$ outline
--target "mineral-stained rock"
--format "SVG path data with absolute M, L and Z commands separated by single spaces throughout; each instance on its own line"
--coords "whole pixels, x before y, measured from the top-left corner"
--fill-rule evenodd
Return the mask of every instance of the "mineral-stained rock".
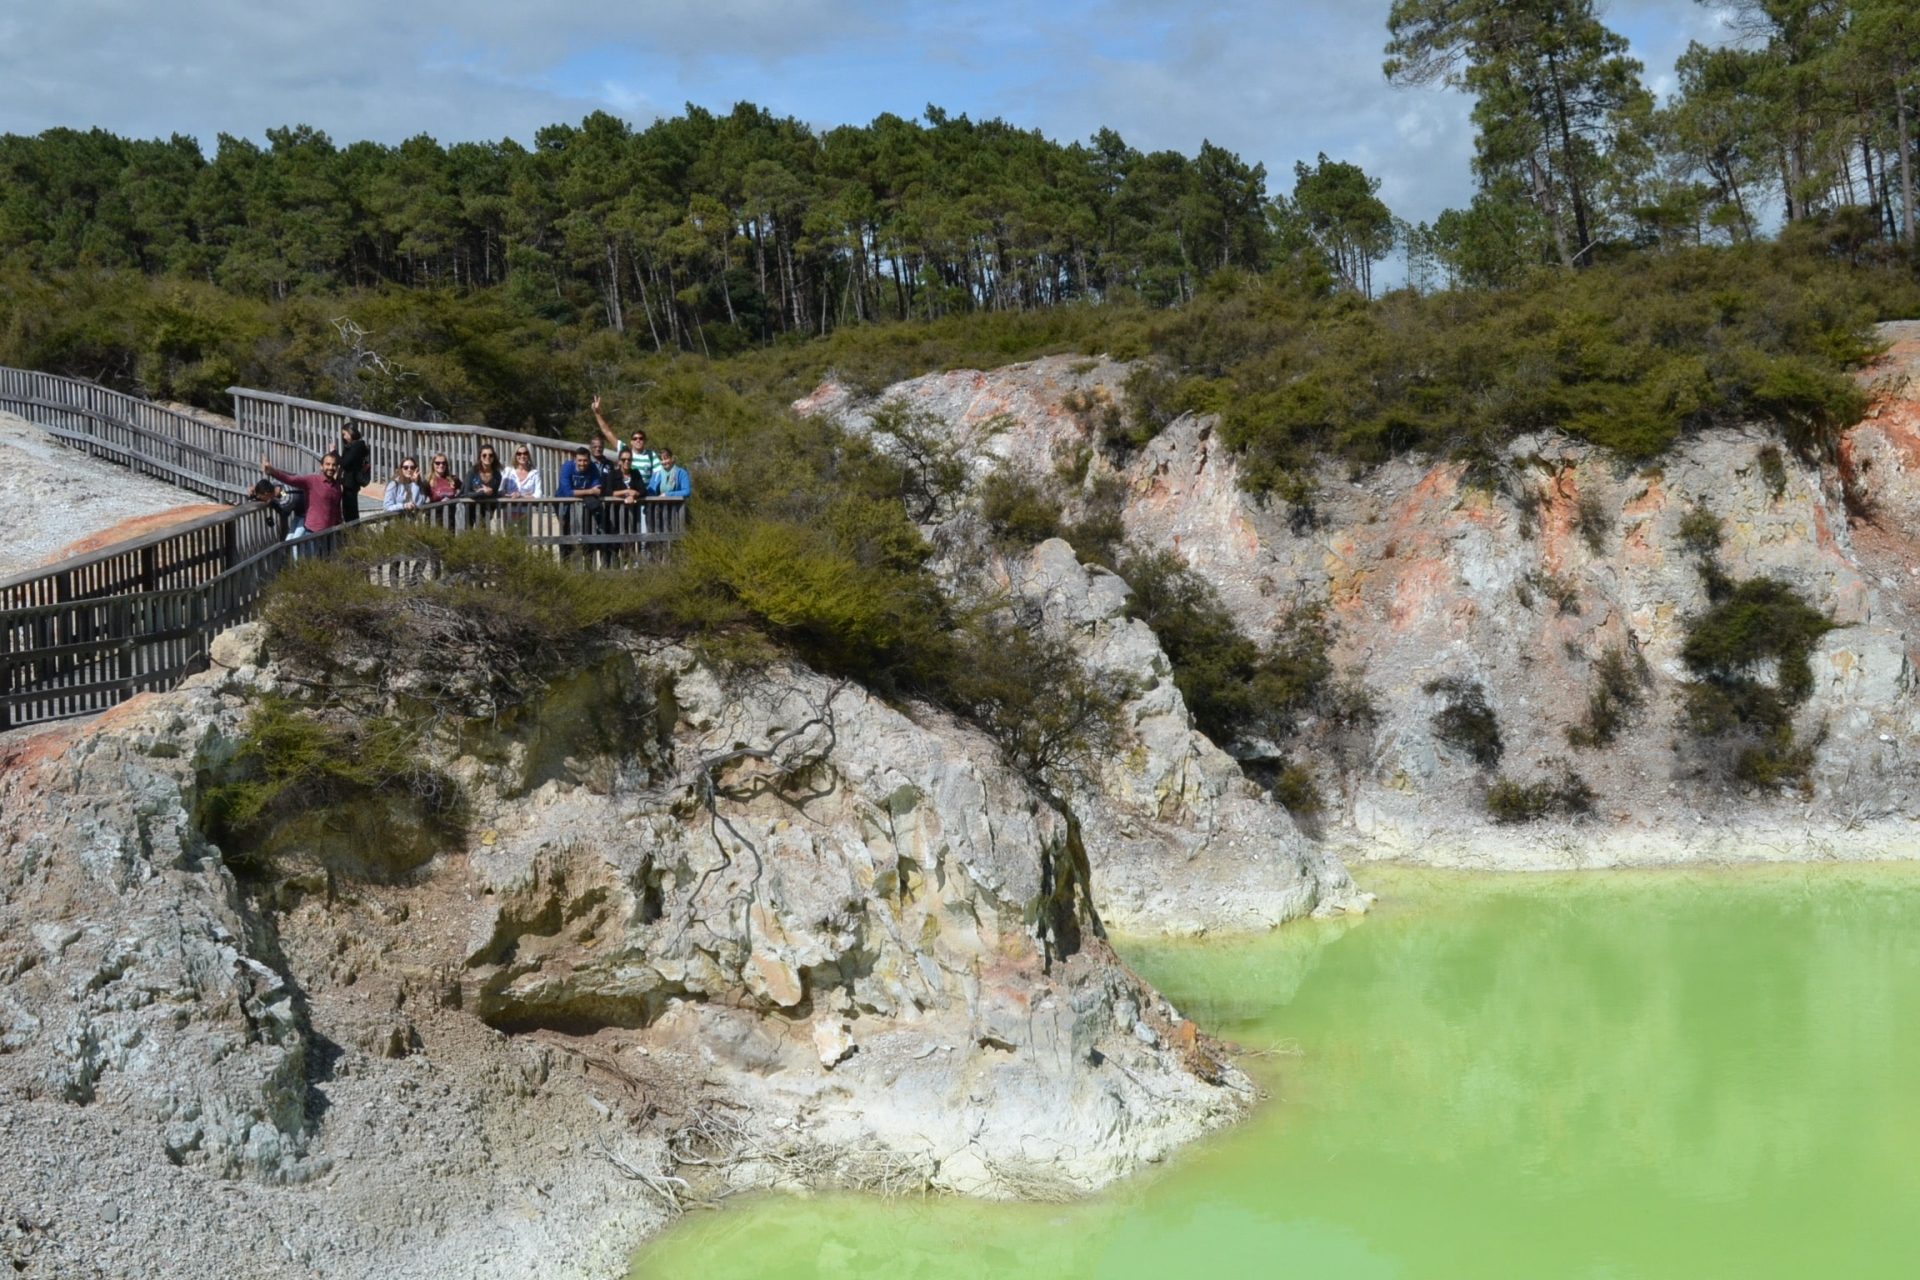
M 1040 850 L 1065 838 L 1060 818 L 1007 769 L 979 734 L 926 707 L 907 715 L 860 690 L 793 667 L 766 673 L 745 689 L 726 685 L 679 650 L 658 649 L 646 660 L 670 674 L 683 728 L 671 746 L 671 770 L 693 803 L 665 804 L 659 794 L 540 793 L 470 864 L 487 901 L 468 960 L 482 1016 L 506 1028 L 642 1027 L 652 1039 L 694 1046 L 747 1097 L 808 1114 L 835 1143 L 922 1159 L 928 1181 L 950 1186 L 941 1153 L 963 1150 L 1008 1176 L 1099 1182 L 1133 1164 L 1142 1135 L 1157 1150 L 1233 1112 L 1237 1095 L 1199 1082 L 1174 1056 L 1115 1034 L 1113 1001 L 1154 1002 L 1100 945 L 1049 968 L 1026 923 L 1027 904 L 1040 895 Z M 1020 1152 L 1071 1125 L 1075 1156 L 1057 1167 L 1037 1168 Z M 1156 1082 L 1159 1101 L 1130 1095 L 1122 1073 L 1092 1064 L 1114 1062 Z M 1106 1122 L 1085 1123 L 1118 1107 L 1126 1138 Z M 969 1174 L 966 1190 L 988 1190 L 992 1181 Z
M 1082 566 L 1065 542 L 1050 539 L 1025 557 L 988 554 L 971 541 L 965 512 L 931 531 L 937 544 L 955 547 L 939 565 L 962 590 L 987 585 L 1040 605 L 1047 623 L 1068 638 L 1092 668 L 1122 676 L 1135 688 L 1124 709 L 1129 744 L 1121 756 L 1101 763 L 1097 787 L 1077 789 L 1072 802 L 1084 825 L 1099 907 L 1110 926 L 1123 931 L 1193 933 L 1266 928 L 1300 916 L 1365 910 L 1370 898 L 1356 889 L 1340 859 L 1303 837 L 1288 814 L 1248 781 L 1237 763 L 1196 730 L 1157 636 L 1124 613 L 1130 588 L 1111 572 Z M 1118 403 L 1125 365 L 1055 357 L 988 373 L 965 371 L 914 378 L 865 403 L 832 382 L 796 406 L 801 412 L 831 414 L 853 431 L 870 430 L 876 405 L 895 401 L 926 417 L 956 445 L 974 486 L 1000 466 L 1037 480 L 1094 448 L 1090 420 L 1063 403 L 1071 396 L 1096 407 Z M 1109 466 L 1096 456 L 1093 474 Z
M 1173 551 L 1213 585 L 1246 631 L 1261 637 L 1303 602 L 1325 602 L 1340 630 L 1335 659 L 1362 672 L 1381 716 L 1367 766 L 1326 791 L 1337 803 L 1324 820 L 1327 847 L 1350 859 L 1383 856 L 1501 866 L 1557 866 L 1735 857 L 1920 855 L 1920 791 L 1909 782 L 1920 753 L 1914 662 L 1920 643 L 1920 399 L 1920 325 L 1884 325 L 1888 358 L 1862 376 L 1878 395 L 1870 417 L 1843 437 L 1835 465 L 1812 468 L 1760 432 L 1718 431 L 1688 438 L 1655 465 L 1633 468 L 1578 442 L 1543 433 L 1508 447 L 1499 484 L 1472 484 L 1458 464 L 1402 458 L 1355 477 L 1329 468 L 1310 514 L 1247 493 L 1210 417 L 1183 417 L 1124 459 L 1100 452 L 1089 416 L 1068 407 L 1115 396 L 1124 371 L 1109 362 L 1051 358 L 983 373 L 963 371 L 912 379 L 865 403 L 830 383 L 799 406 L 866 430 L 874 404 L 890 400 L 941 424 L 982 476 L 999 464 L 1040 479 L 1066 465 L 1125 484 L 1124 525 L 1133 544 Z M 1700 779 L 1677 724 L 1686 626 L 1709 606 L 1697 557 L 1681 537 L 1682 521 L 1698 507 L 1722 521 L 1721 568 L 1736 579 L 1770 576 L 1787 583 L 1838 624 L 1812 655 L 1816 690 L 1797 716 L 1801 740 L 1817 743 L 1805 794 L 1740 795 Z M 1427 687 L 1450 677 L 1481 684 L 1506 739 L 1501 771 L 1526 780 L 1564 758 L 1597 792 L 1596 816 L 1577 823 L 1497 826 L 1482 801 L 1489 774 L 1436 739 L 1432 719 L 1442 700 Z M 1138 805 L 1174 777 L 1206 776 L 1199 752 L 1190 771 L 1108 769 L 1082 816 L 1105 829 L 1088 847 L 1118 916 L 1175 925 L 1180 908 L 1134 898 L 1136 860 L 1111 833 L 1140 829 Z M 1153 646 L 1084 617 L 1119 586 L 1067 590 L 1063 552 L 1043 548 L 1006 574 L 1015 585 L 1040 579 L 1094 650 L 1154 688 Z M 1598 661 L 1614 649 L 1647 674 L 1644 702 L 1611 744 L 1577 749 L 1567 735 L 1585 715 Z M 1233 830 L 1282 864 L 1301 859 L 1279 823 L 1245 807 L 1217 822 L 1204 802 L 1157 828 L 1193 848 Z M 1134 724 L 1147 760 L 1168 762 L 1172 720 L 1156 731 L 1142 706 Z M 1340 900 L 1338 860 L 1328 855 L 1325 890 L 1299 889 L 1297 901 Z M 1288 878 L 1240 875 L 1241 894 Z

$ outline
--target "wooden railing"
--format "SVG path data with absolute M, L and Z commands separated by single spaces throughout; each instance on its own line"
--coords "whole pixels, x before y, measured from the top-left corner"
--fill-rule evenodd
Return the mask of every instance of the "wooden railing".
M 66 445 L 216 500 L 230 502 L 243 495 L 259 476 L 258 458 L 264 453 L 281 469 L 304 472 L 314 465 L 323 450 L 303 448 L 289 436 L 264 435 L 211 422 L 80 380 L 0 366 L 0 408 L 37 423 Z M 76 501 L 98 500 L 97 491 L 75 485 Z
M 0 729 L 102 711 L 138 692 L 165 689 L 206 665 L 212 640 L 223 630 L 255 615 L 269 583 L 296 557 L 330 555 L 358 527 L 403 520 L 457 532 L 482 531 L 514 536 L 585 568 L 626 566 L 660 559 L 685 532 L 685 501 L 656 498 L 600 505 L 546 498 L 442 502 L 404 513 L 379 512 L 356 523 L 285 543 L 271 509 L 254 502 L 0 581 Z M 74 447 L 212 497 L 233 500 L 257 479 L 262 451 L 283 469 L 304 470 L 318 453 L 337 444 L 339 422 L 359 420 L 376 452 L 376 474 L 403 454 L 454 453 L 455 442 L 537 443 L 543 476 L 571 454 L 556 442 L 465 427 L 438 428 L 290 398 L 236 390 L 236 406 L 248 406 L 237 429 L 211 423 L 77 380 L 0 368 L 0 407 L 37 422 Z M 98 487 L 82 474 L 75 479 L 76 500 L 97 500 Z
M 445 453 L 455 476 L 465 479 L 483 443 L 494 445 L 503 466 L 511 462 L 514 446 L 526 446 L 541 476 L 545 493 L 552 493 L 559 479 L 561 466 L 573 457 L 574 443 L 476 426 L 422 423 L 253 389 L 230 387 L 237 425 L 250 436 L 289 442 L 315 455 L 340 448 L 342 426 L 356 423 L 371 451 L 374 478 L 390 476 L 403 457 L 416 457 L 425 475 L 430 457 Z

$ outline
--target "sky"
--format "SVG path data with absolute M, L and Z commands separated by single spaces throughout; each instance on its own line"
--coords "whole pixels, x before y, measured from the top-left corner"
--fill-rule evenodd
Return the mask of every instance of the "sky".
M 537 128 L 607 109 L 640 127 L 691 102 L 721 113 L 742 99 L 819 127 L 865 123 L 883 112 L 918 117 L 928 103 L 978 119 L 996 117 L 1068 142 L 1110 126 L 1138 149 L 1195 152 L 1205 139 L 1267 166 L 1270 192 L 1291 190 L 1293 164 L 1325 153 L 1381 179 L 1381 196 L 1398 215 L 1419 222 L 1471 199 L 1469 101 L 1444 89 L 1392 89 L 1380 74 L 1389 0 L 1033 0 L 540 0 L 326 0 L 301 7 L 266 0 L 0 0 L 0 134 L 96 126 L 127 136 L 193 135 L 210 153 L 220 132 L 260 139 L 268 127 L 309 123 L 343 143 L 365 138 L 390 144 L 424 132 L 444 142 L 514 138 L 527 143 Z M 1717 45 L 1728 39 L 1723 13 L 1697 0 L 1611 0 L 1604 19 L 1628 38 L 1656 94 L 1672 89 L 1672 65 L 1691 39 Z

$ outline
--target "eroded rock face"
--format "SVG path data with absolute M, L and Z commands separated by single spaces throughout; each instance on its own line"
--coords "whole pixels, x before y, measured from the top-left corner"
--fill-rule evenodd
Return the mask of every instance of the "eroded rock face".
M 471 838 L 405 875 L 367 881 L 327 850 L 281 848 L 241 881 L 192 824 L 196 788 L 227 765 L 251 699 L 290 686 L 246 627 L 221 639 L 211 673 L 86 724 L 8 736 L 0 777 L 0 1090 L 25 1147 L 0 1165 L 0 1197 L 31 1221 L 36 1274 L 121 1273 L 163 1255 L 177 1274 L 412 1276 L 429 1250 L 442 1276 L 619 1274 L 623 1254 L 670 1213 L 676 1168 L 693 1198 L 751 1186 L 877 1185 L 999 1195 L 1091 1189 L 1240 1114 L 1252 1089 L 1213 1047 L 1096 939 L 1069 959 L 1045 956 L 1029 923 L 1043 852 L 1065 840 L 1064 825 L 973 731 L 930 710 L 903 711 L 798 668 L 727 684 L 681 649 L 634 644 L 486 733 L 448 732 L 425 748 L 470 796 Z
M 1336 659 L 1363 672 L 1381 714 L 1369 768 L 1326 791 L 1339 797 L 1326 842 L 1350 859 L 1386 856 L 1498 866 L 1559 866 L 1736 856 L 1919 855 L 1920 790 L 1909 783 L 1920 747 L 1920 719 L 1913 700 L 1920 523 L 1920 450 L 1914 376 L 1920 365 L 1920 326 L 1888 326 L 1889 359 L 1866 376 L 1883 392 L 1872 417 L 1849 433 L 1835 469 L 1813 470 L 1787 454 L 1772 466 L 1764 434 L 1721 431 L 1690 439 L 1653 467 L 1630 468 L 1577 442 L 1547 435 L 1516 441 L 1507 452 L 1508 484 L 1495 489 L 1468 485 L 1459 466 L 1403 458 L 1355 480 L 1329 470 L 1312 520 L 1241 491 L 1236 463 L 1207 418 L 1185 417 L 1121 463 L 1095 453 L 1088 475 L 1114 474 L 1126 484 L 1125 523 L 1131 542 L 1174 551 L 1212 583 L 1247 632 L 1260 637 L 1303 602 L 1326 601 L 1341 627 Z M 1722 520 L 1721 566 L 1733 577 L 1783 580 L 1839 624 L 1814 652 L 1815 693 L 1797 716 L 1802 740 L 1819 740 L 1807 793 L 1766 799 L 1730 795 L 1700 782 L 1676 731 L 1686 625 L 1708 607 L 1698 559 L 1680 526 L 1697 507 Z M 902 383 L 884 396 L 946 423 L 983 472 L 1002 462 L 1041 477 L 1095 446 L 1091 421 L 1063 406 L 1112 395 L 1121 378 L 1112 364 L 1051 359 L 985 373 L 951 373 Z M 1597 792 L 1597 815 L 1588 821 L 1501 827 L 1488 819 L 1482 797 L 1491 775 L 1436 738 L 1432 718 L 1445 699 L 1427 688 L 1450 677 L 1482 685 L 1506 741 L 1499 772 L 1523 781 L 1548 775 L 1562 758 Z M 1579 750 L 1567 736 L 1583 719 L 1602 655 L 1612 649 L 1646 670 L 1645 702 L 1612 744 Z M 836 413 L 858 430 L 868 410 L 828 386 L 800 407 Z M 1102 789 L 1120 811 L 1142 791 L 1110 772 Z M 1139 647 L 1123 660 L 1150 687 L 1153 659 Z M 1127 873 L 1095 864 L 1124 893 Z
M 985 543 L 974 519 L 963 507 L 927 528 L 941 554 L 935 567 L 962 592 L 1004 592 L 1039 605 L 1045 623 L 1067 638 L 1094 670 L 1122 675 L 1136 691 L 1123 707 L 1127 742 L 1118 757 L 1100 763 L 1097 786 L 1075 790 L 1073 803 L 1085 826 L 1098 906 L 1110 925 L 1124 931 L 1182 933 L 1267 928 L 1304 915 L 1364 911 L 1371 899 L 1356 889 L 1339 857 L 1303 837 L 1288 814 L 1248 781 L 1238 763 L 1196 730 L 1157 636 L 1124 612 L 1130 588 L 1113 573 L 1080 563 L 1066 542 L 1051 539 L 1027 555 L 1003 556 Z M 855 432 L 870 430 L 877 405 L 897 401 L 944 429 L 966 463 L 971 488 L 1003 466 L 1038 482 L 1093 450 L 1093 424 L 1107 407 L 1120 404 L 1126 367 L 1110 361 L 1055 357 L 988 373 L 965 371 L 916 378 L 865 404 L 831 382 L 795 407 L 803 413 L 831 414 Z M 1088 477 L 1111 470 L 1104 458 L 1093 457 Z M 1129 501 L 1129 523 L 1139 502 L 1137 492 Z
M 988 742 L 930 709 L 909 717 L 861 691 L 791 667 L 729 689 L 679 649 L 657 649 L 641 662 L 670 676 L 680 726 L 651 762 L 643 784 L 602 797 L 578 788 L 545 787 L 502 819 L 497 840 L 470 857 L 483 898 L 467 958 L 480 1015 L 501 1028 L 639 1028 L 649 1043 L 684 1046 L 730 1077 L 740 1095 L 789 1115 L 804 1111 L 824 1142 L 919 1161 L 932 1185 L 975 1193 L 1036 1179 L 1096 1185 L 1234 1113 L 1241 1095 L 1197 1078 L 1172 1050 L 1143 1043 L 1135 1025 L 1169 1031 L 1179 1020 L 1099 945 L 1049 968 L 1027 921 L 1041 890 L 1040 850 L 1065 841 L 1064 822 L 998 762 Z M 1036 1140 L 1076 1154 L 1051 1168 L 1030 1159 Z M 1154 1083 L 1158 1100 L 1134 1091 L 1120 1067 Z
M 157 1156 L 226 1174 L 299 1181 L 314 1170 L 306 1160 L 306 1040 L 292 987 L 268 962 L 222 857 L 196 832 L 182 803 L 204 719 L 183 716 L 156 724 L 152 699 L 139 699 L 89 727 L 53 730 L 0 747 L 0 971 L 0 1077 L 16 1096 L 112 1110 L 153 1131 Z
M 1125 615 L 1126 583 L 1109 571 L 1081 564 L 1068 543 L 1051 538 L 1022 562 L 1001 565 L 1011 592 L 1039 602 L 1047 621 L 1069 637 L 1091 668 L 1130 679 L 1136 692 L 1123 704 L 1125 744 L 1121 755 L 1099 762 L 1097 785 L 1076 791 L 1072 800 L 1083 818 L 1100 908 L 1117 927 L 1178 933 L 1259 929 L 1302 916 L 1365 910 L 1368 900 L 1354 886 L 1341 861 L 1302 836 L 1290 817 L 1246 778 L 1238 764 L 1195 728 L 1159 640 L 1145 623 Z

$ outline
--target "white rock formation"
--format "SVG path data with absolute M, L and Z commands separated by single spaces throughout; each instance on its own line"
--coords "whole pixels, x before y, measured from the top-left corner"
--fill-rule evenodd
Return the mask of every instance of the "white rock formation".
M 1004 1195 L 1089 1190 L 1233 1118 L 1251 1101 L 1248 1082 L 1098 941 L 1049 965 L 1028 924 L 1043 852 L 1063 827 L 975 732 L 929 710 L 908 713 L 799 669 L 729 686 L 675 648 L 622 651 L 488 737 L 437 742 L 431 757 L 464 781 L 474 809 L 470 841 L 413 871 L 369 882 L 316 846 L 276 847 L 269 870 L 237 876 L 193 824 L 195 796 L 223 770 L 248 702 L 277 680 L 250 627 L 220 640 L 214 670 L 174 694 L 143 697 L 90 722 L 0 738 L 0 1090 L 10 1121 L 0 1194 L 19 1229 L 0 1254 L 30 1275 L 128 1275 L 165 1257 L 170 1276 L 413 1276 L 429 1256 L 436 1276 L 610 1276 L 678 1201 L 750 1186 L 859 1185 Z
M 1509 493 L 1466 486 L 1458 466 L 1404 458 L 1356 478 L 1328 471 L 1312 523 L 1242 491 L 1236 462 L 1204 417 L 1177 420 L 1119 467 L 1096 451 L 1088 475 L 1116 474 L 1127 486 L 1124 521 L 1131 542 L 1174 551 L 1211 583 L 1248 632 L 1262 636 L 1302 601 L 1326 601 L 1340 629 L 1339 660 L 1362 671 L 1382 713 L 1371 767 L 1341 786 L 1326 845 L 1347 858 L 1394 857 L 1473 865 L 1543 867 L 1729 858 L 1920 856 L 1920 790 L 1910 783 L 1920 752 L 1914 661 L 1920 642 L 1920 525 L 1907 517 L 1920 510 L 1920 325 L 1885 326 L 1891 356 L 1865 377 L 1882 393 L 1869 419 L 1843 437 L 1838 466 L 1821 471 L 1784 456 L 1786 486 L 1777 494 L 1761 458 L 1767 436 L 1724 430 L 1687 439 L 1656 465 L 1634 469 L 1579 443 L 1548 435 L 1517 441 L 1508 449 Z M 1721 563 L 1734 578 L 1781 578 L 1839 623 L 1813 654 L 1817 691 L 1798 714 L 1801 738 L 1820 741 L 1805 795 L 1731 796 L 1698 783 L 1674 745 L 1686 622 L 1708 607 L 1696 560 L 1679 537 L 1682 518 L 1699 505 L 1725 522 Z M 1109 362 L 1053 358 L 991 371 L 938 374 L 894 386 L 883 396 L 940 423 L 982 476 L 999 464 L 1042 478 L 1096 446 L 1090 415 L 1066 407 L 1113 400 L 1125 370 Z M 1434 739 L 1429 682 L 1452 675 L 1483 683 L 1507 741 L 1502 771 L 1525 780 L 1552 757 L 1566 757 L 1598 792 L 1599 813 L 1590 821 L 1499 827 L 1481 804 L 1486 775 Z M 1652 676 L 1645 704 L 1620 738 L 1602 750 L 1574 750 L 1565 733 L 1584 714 L 1596 659 L 1610 647 L 1643 657 Z M 866 429 L 872 410 L 830 383 L 798 406 Z M 1126 812 L 1166 777 L 1154 768 L 1132 778 L 1110 771 L 1102 789 L 1116 813 Z M 1129 870 L 1110 865 L 1111 839 L 1094 851 L 1097 870 L 1128 906 Z M 1581 505 L 1598 516 L 1593 547 L 1579 530 Z M 1226 825 L 1200 817 L 1190 833 L 1248 823 L 1245 809 Z M 1255 839 L 1293 858 L 1268 824 Z M 1529 487 L 1540 495 L 1532 513 L 1510 496 Z M 1063 581 L 1058 552 L 1035 553 Z M 1146 908 L 1155 924 L 1173 923 L 1176 912 Z M 1136 672 L 1152 666 L 1138 651 L 1126 660 Z M 1870 512 L 1850 519 L 1847 501 Z

